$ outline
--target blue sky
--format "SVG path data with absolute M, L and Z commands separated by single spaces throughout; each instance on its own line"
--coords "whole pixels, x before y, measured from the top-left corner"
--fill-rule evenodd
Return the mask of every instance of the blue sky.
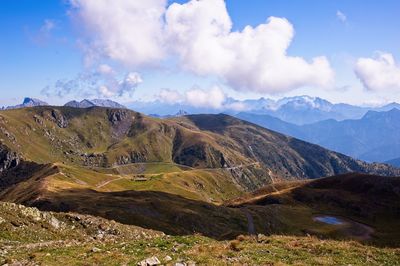
M 400 101 L 400 86 L 397 82 L 398 61 L 394 64 L 392 78 L 381 85 L 364 77 L 361 64 L 358 78 L 355 73 L 354 66 L 359 58 L 374 58 L 376 51 L 388 53 L 396 59 L 400 58 L 400 1 L 392 0 L 362 0 L 321 1 L 305 0 L 298 1 L 280 0 L 254 0 L 250 1 L 226 0 L 226 8 L 233 25 L 232 32 L 241 31 L 248 25 L 255 27 L 266 22 L 270 16 L 286 18 L 294 28 L 295 36 L 286 52 L 288 56 L 300 57 L 308 62 L 317 56 L 325 56 L 335 74 L 334 82 L 327 87 L 306 83 L 298 88 L 285 88 L 278 92 L 267 87 L 263 90 L 241 88 L 237 89 L 234 82 L 226 82 L 226 77 L 219 72 L 202 74 L 177 66 L 178 59 L 174 57 L 163 60 L 161 66 L 151 67 L 134 64 L 128 65 L 121 61 L 105 56 L 95 63 L 111 65 L 115 74 L 112 82 L 120 80 L 129 72 L 140 73 L 141 81 L 134 85 L 131 92 L 123 96 L 110 93 L 108 97 L 127 102 L 141 99 L 150 100 L 162 89 L 168 88 L 182 94 L 195 86 L 205 91 L 217 84 L 225 94 L 236 98 L 279 97 L 303 94 L 322 97 L 335 102 L 361 103 L 391 101 Z M 74 21 L 68 13 L 71 7 L 67 0 L 2 0 L 0 7 L 0 76 L 1 106 L 18 103 L 26 96 L 41 98 L 50 102 L 59 104 L 71 99 L 84 96 L 75 93 L 59 95 L 43 95 L 44 87 L 53 87 L 57 80 L 70 80 L 98 66 L 85 63 L 86 54 L 82 47 L 88 35 L 97 33 L 84 31 L 83 21 Z M 183 4 L 189 1 L 168 1 Z M 360 81 L 360 77 L 365 79 L 364 83 Z M 343 15 L 339 18 L 338 11 Z M 78 7 L 74 12 L 80 12 Z M 391 88 L 384 88 L 385 84 Z

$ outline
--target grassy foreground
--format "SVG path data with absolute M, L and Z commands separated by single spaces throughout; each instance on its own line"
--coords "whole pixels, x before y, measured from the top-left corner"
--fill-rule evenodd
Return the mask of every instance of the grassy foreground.
M 380 265 L 400 265 L 400 250 L 396 249 L 371 247 L 362 245 L 356 242 L 347 242 L 327 240 L 321 240 L 311 237 L 272 236 L 259 238 L 241 237 L 237 240 L 219 242 L 211 239 L 199 236 L 174 237 L 170 236 L 162 236 L 146 240 L 102 242 L 104 241 L 70 242 L 62 245 L 56 244 L 43 247 L 37 246 L 22 246 L 14 244 L 14 247 L 9 250 L 7 255 L 0 257 L 0 263 L 22 262 L 24 264 L 55 265 L 134 265 L 147 258 L 155 256 L 164 264 L 173 265 L 177 262 L 183 262 L 187 264 L 208 265 L 225 265 L 229 264 L 238 265 L 248 264 L 253 265 Z
M 199 235 L 181 236 L 171 236 L 155 231 L 129 225 L 124 225 L 108 220 L 92 216 L 69 213 L 61 213 L 41 212 L 36 209 L 10 203 L 0 203 L 0 265 L 6 264 L 11 265 L 136 265 L 141 261 L 155 256 L 163 265 L 174 265 L 179 262 L 189 265 L 339 265 L 400 265 L 400 249 L 368 246 L 352 241 L 323 240 L 310 236 L 300 237 L 275 235 L 269 236 L 260 235 L 256 237 L 240 236 L 233 240 L 219 241 Z

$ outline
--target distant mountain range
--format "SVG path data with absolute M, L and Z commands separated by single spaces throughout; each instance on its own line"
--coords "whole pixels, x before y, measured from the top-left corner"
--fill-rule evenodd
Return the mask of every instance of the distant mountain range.
M 179 110 L 176 114 L 172 115 L 166 115 L 150 114 L 149 116 L 157 118 L 161 118 L 164 119 L 168 118 L 179 117 L 187 115 L 189 115 L 189 113 L 183 110 Z
M 342 103 L 334 104 L 321 98 L 306 96 L 297 96 L 293 97 L 286 97 L 278 100 L 274 100 L 266 98 L 239 100 L 231 98 L 227 98 L 221 108 L 217 109 L 213 109 L 206 107 L 198 107 L 183 103 L 167 103 L 157 100 L 149 102 L 137 101 L 130 104 L 127 107 L 111 100 L 105 99 L 85 99 L 79 102 L 75 100 L 68 102 L 64 106 L 79 108 L 87 108 L 95 106 L 114 108 L 128 108 L 154 117 L 165 118 L 190 114 L 214 114 L 223 113 L 236 116 L 240 113 L 249 113 L 257 115 L 268 115 L 289 123 L 299 125 L 311 124 L 317 122 L 330 119 L 340 121 L 348 119 L 360 119 L 369 111 L 388 111 L 394 108 L 400 109 L 400 104 L 396 103 L 392 103 L 378 107 L 370 107 L 358 106 Z M 22 104 L 7 107 L 6 109 L 12 109 L 37 106 L 46 106 L 50 104 L 38 99 L 30 98 L 25 98 Z
M 115 108 L 119 108 L 126 109 L 126 107 L 114 101 L 106 99 L 95 99 L 91 100 L 85 99 L 79 102 L 74 100 L 67 103 L 63 106 L 78 108 L 88 108 L 96 106 L 103 107 Z
M 400 167 L 400 157 L 398 158 L 397 158 L 384 162 L 391 165 L 392 165 L 396 167 Z
M 119 108 L 126 109 L 126 107 L 114 101 L 106 99 L 93 99 L 91 100 L 85 99 L 79 102 L 74 100 L 67 103 L 63 106 L 78 108 L 88 108 L 96 106 L 103 107 L 115 108 Z M 42 106 L 48 106 L 50 105 L 46 102 L 42 101 L 38 99 L 26 97 L 25 99 L 24 97 L 23 103 L 18 105 L 13 106 L 9 106 L 4 109 L 16 109 L 29 107 Z
M 360 119 L 349 119 L 341 121 L 330 119 L 314 123 L 301 126 L 286 122 L 267 114 L 241 113 L 237 114 L 236 117 L 251 122 L 269 129 L 283 133 L 324 147 L 353 157 L 367 161 L 385 162 L 395 158 L 400 157 L 400 140 L 399 136 L 400 128 L 400 109 L 394 108 L 388 111 L 379 112 L 375 111 L 369 111 Z
M 213 109 L 202 107 L 194 107 L 184 103 L 180 104 L 175 103 L 171 104 L 157 100 L 152 102 L 135 102 L 127 106 L 134 110 L 142 112 L 146 114 L 155 114 L 161 117 L 173 115 L 180 110 L 185 110 L 189 114 L 212 113 L 223 113 L 235 115 L 241 112 L 273 116 L 290 123 L 300 125 L 309 124 L 329 119 L 334 119 L 339 121 L 349 119 L 360 119 L 369 111 L 388 111 L 394 108 L 400 109 L 400 104 L 396 103 L 392 103 L 379 107 L 370 107 L 358 106 L 342 103 L 334 104 L 326 100 L 317 97 L 303 96 L 297 96 L 293 97 L 286 97 L 279 100 L 274 100 L 265 98 L 246 100 L 237 100 L 232 98 L 228 98 L 220 109 Z

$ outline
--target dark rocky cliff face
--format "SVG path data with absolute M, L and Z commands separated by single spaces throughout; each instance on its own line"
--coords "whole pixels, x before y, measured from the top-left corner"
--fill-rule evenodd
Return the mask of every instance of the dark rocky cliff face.
M 68 125 L 68 121 L 67 119 L 60 111 L 56 110 L 52 110 L 51 115 L 51 116 L 54 120 L 53 121 L 61 128 L 66 128 Z
M 20 163 L 21 159 L 17 153 L 10 150 L 5 145 L 1 144 L 0 145 L 0 176 L 5 172 L 13 168 L 17 167 Z
M 58 167 L 50 164 L 40 164 L 33 162 L 24 160 L 22 157 L 15 152 L 11 151 L 8 147 L 0 143 L 0 193 L 5 190 L 19 183 L 29 179 L 38 174 L 38 173 L 42 173 L 42 177 L 48 176 L 57 172 L 58 172 Z

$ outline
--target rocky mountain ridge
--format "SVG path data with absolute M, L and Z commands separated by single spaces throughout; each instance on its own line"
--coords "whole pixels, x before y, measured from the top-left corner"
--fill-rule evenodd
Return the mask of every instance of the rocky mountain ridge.
M 126 107 L 114 101 L 107 99 L 95 99 L 89 100 L 84 98 L 81 102 L 74 100 L 67 103 L 63 106 L 78 108 L 79 108 L 102 107 L 115 108 L 126 109 Z M 27 97 L 26 97 L 21 104 L 13 106 L 9 106 L 2 109 L 6 109 L 8 110 L 13 109 L 17 109 L 30 107 L 43 106 L 49 106 L 50 104 L 41 100 L 33 98 Z
M 99 107 L 118 108 L 122 109 L 126 109 L 126 107 L 114 101 L 113 101 L 106 99 L 93 99 L 91 100 L 85 99 L 79 102 L 74 100 L 67 103 L 64 106 L 68 107 L 81 108 Z

